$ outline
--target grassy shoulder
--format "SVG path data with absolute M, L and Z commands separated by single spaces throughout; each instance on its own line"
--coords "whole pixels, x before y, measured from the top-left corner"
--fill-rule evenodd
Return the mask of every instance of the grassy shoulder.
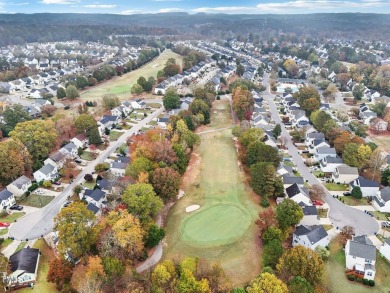
M 23 212 L 15 212 L 11 214 L 1 215 L 0 218 L 0 222 L 11 223 L 16 221 L 14 220 L 16 220 L 25 215 L 25 213 Z
M 349 191 L 349 186 L 346 184 L 329 183 L 324 183 L 325 188 L 326 188 L 330 191 Z
M 353 196 L 343 196 L 339 197 L 340 201 L 347 205 L 352 206 L 356 206 L 369 205 L 369 203 L 366 198 L 357 199 L 352 197 Z
M 55 197 L 53 196 L 43 196 L 35 194 L 30 194 L 30 195 L 20 200 L 18 200 L 18 204 L 28 206 L 39 208 L 43 207 L 50 203 Z

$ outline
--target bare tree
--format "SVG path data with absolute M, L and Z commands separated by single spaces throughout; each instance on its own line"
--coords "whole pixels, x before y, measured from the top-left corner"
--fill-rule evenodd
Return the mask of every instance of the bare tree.
M 353 238 L 351 237 L 355 235 L 355 231 L 354 227 L 350 226 L 344 226 L 341 230 L 341 234 L 340 232 L 341 237 L 341 241 L 343 245 L 345 245 L 347 241 Z
M 316 200 L 320 199 L 324 200 L 326 196 L 326 194 L 324 188 L 319 184 L 313 184 L 310 190 L 310 196 L 311 200 Z
M 286 145 L 288 141 L 288 138 L 285 136 L 280 136 L 278 139 L 278 140 L 280 143 L 281 147 L 283 147 L 283 149 Z

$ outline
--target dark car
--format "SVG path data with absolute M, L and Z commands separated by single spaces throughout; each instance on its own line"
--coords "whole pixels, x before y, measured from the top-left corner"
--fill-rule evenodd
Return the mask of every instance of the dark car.
M 351 196 L 351 192 L 343 192 L 343 195 L 346 196 Z
M 383 227 L 390 228 L 390 222 L 386 221 L 388 222 L 382 222 L 381 225 Z
M 82 163 L 83 162 L 79 159 L 75 159 L 74 162 L 78 163 Z
M 11 210 L 16 210 L 20 211 L 23 210 L 23 207 L 15 204 L 16 205 L 11 206 L 10 209 Z
M 61 185 L 61 183 L 57 181 L 52 183 L 56 185 Z

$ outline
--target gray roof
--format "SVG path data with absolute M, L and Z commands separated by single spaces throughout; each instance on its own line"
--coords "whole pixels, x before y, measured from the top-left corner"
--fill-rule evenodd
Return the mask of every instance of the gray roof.
M 319 225 L 309 226 L 299 225 L 294 233 L 295 235 L 300 236 L 306 235 L 311 243 L 311 244 L 315 244 L 316 243 L 322 239 L 327 238 L 328 234 L 323 227 L 324 226 Z
M 352 256 L 358 257 L 370 260 L 376 260 L 376 248 L 375 246 L 360 242 L 352 240 L 349 240 L 349 249 L 348 254 Z
M 314 206 L 303 206 L 302 208 L 304 215 L 308 216 L 311 215 L 318 215 L 317 210 L 318 209 Z
M 293 172 L 293 168 L 292 166 L 288 166 L 284 164 L 282 164 L 278 166 L 278 170 L 280 169 L 284 169 L 288 172 L 291 173 Z
M 322 147 L 317 148 L 317 153 L 322 154 L 336 154 L 336 152 L 335 148 L 333 148 L 324 146 Z
M 6 189 L 2 189 L 4 190 L 0 191 L 0 202 L 4 200 L 6 200 L 12 196 L 13 194 L 9 191 Z
M 92 190 L 88 189 L 86 190 L 85 191 L 85 195 L 93 199 L 97 202 L 98 202 L 105 196 L 105 192 L 99 189 L 96 189 Z
M 337 167 L 339 174 L 349 174 L 358 175 L 358 169 L 355 167 L 351 167 L 347 165 L 341 165 Z
M 111 167 L 111 168 L 120 169 L 126 169 L 127 165 L 127 163 L 118 162 L 114 161 L 116 162 L 112 162 Z
M 323 159 L 326 159 L 326 162 L 329 163 L 341 163 L 342 165 L 343 161 L 342 158 L 338 156 L 334 157 L 330 156 L 327 156 Z
M 97 214 L 99 211 L 100 210 L 99 207 L 98 208 L 95 204 L 91 203 L 88 203 L 87 208 L 87 209 L 91 211 L 95 214 Z
M 369 245 L 373 245 L 373 242 L 366 236 L 368 235 L 362 235 L 358 236 L 353 236 L 352 239 L 353 241 L 363 243 Z
M 386 239 L 385 242 L 387 245 L 390 245 L 390 237 Z
M 289 198 L 291 198 L 300 193 L 301 193 L 307 196 L 308 198 L 308 195 L 304 189 L 299 186 L 295 183 L 287 188 L 286 187 L 286 192 Z
M 283 183 L 286 184 L 295 184 L 302 185 L 304 184 L 304 180 L 303 177 L 294 176 L 289 174 L 285 174 L 281 177 L 283 177 Z
M 77 149 L 77 146 L 72 142 L 69 143 L 62 147 L 62 148 L 68 150 L 66 151 L 70 152 L 74 149 Z
M 14 272 L 18 270 L 24 271 L 31 274 L 34 274 L 38 265 L 39 249 L 31 248 L 24 248 L 17 252 L 16 252 L 12 255 L 11 255 L 9 260 L 10 262 L 11 271 Z
M 15 180 L 10 184 L 12 184 L 18 188 L 20 189 L 23 185 L 29 182 L 31 182 L 31 180 L 27 177 L 23 175 L 22 176 Z
M 40 172 L 46 175 L 54 171 L 55 167 L 50 164 L 47 164 L 45 165 L 39 169 Z
M 386 187 L 384 188 L 380 191 L 382 200 L 386 202 L 389 201 L 390 201 L 390 187 Z
M 361 176 L 359 176 L 356 180 L 352 182 L 352 185 L 355 186 L 355 182 L 357 186 L 364 187 L 378 187 L 379 189 L 379 184 L 377 182 L 370 180 L 367 179 Z

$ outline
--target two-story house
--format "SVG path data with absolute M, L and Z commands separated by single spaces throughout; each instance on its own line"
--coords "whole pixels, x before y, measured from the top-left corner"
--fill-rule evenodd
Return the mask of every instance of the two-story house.
M 374 208 L 381 212 L 390 213 L 390 187 L 386 187 L 381 190 L 377 192 L 377 193 L 372 199 L 372 204 Z
M 314 155 L 314 159 L 318 162 L 319 162 L 326 157 L 337 157 L 336 151 L 335 148 L 328 147 L 326 146 L 322 146 L 324 147 L 320 147 L 316 148 Z
M 327 156 L 321 160 L 320 163 L 320 168 L 322 172 L 327 173 L 333 173 L 337 167 L 342 165 L 344 164 L 342 158 L 338 157 L 339 156 L 334 157 L 330 156 Z
M 84 134 L 80 134 L 75 137 L 71 139 L 71 143 L 72 141 L 76 146 L 78 148 L 84 148 L 88 147 L 88 139 L 86 135 Z
M 19 197 L 21 196 L 28 191 L 28 189 L 32 184 L 31 180 L 27 177 L 23 175 L 23 176 L 20 177 L 12 182 L 7 186 L 7 190 L 8 190 L 13 193 L 14 196 Z
M 285 189 L 286 193 L 288 197 L 289 198 L 298 204 L 303 203 L 306 205 L 311 205 L 311 201 L 309 195 L 309 193 L 307 189 L 302 187 L 295 183 L 294 184 Z
M 4 190 L 0 191 L 0 211 L 2 211 L 6 210 L 16 203 L 14 195 L 9 191 L 6 189 L 2 189 Z
M 312 250 L 313 250 L 318 246 L 327 247 L 330 241 L 328 234 L 322 225 L 307 226 L 301 225 L 296 228 L 296 230 L 293 234 L 293 238 L 292 245 L 293 246 L 301 245 Z
M 350 181 L 350 185 L 351 191 L 356 185 L 356 187 L 360 187 L 362 194 L 363 197 L 371 197 L 376 196 L 379 190 L 380 185 L 376 182 L 371 180 L 369 180 L 361 176 L 358 177 L 358 178 L 351 182 Z
M 306 133 L 305 144 L 308 146 L 310 146 L 314 140 L 325 140 L 325 137 L 323 133 L 317 132 L 309 132 L 311 133 Z
M 384 242 L 380 248 L 380 252 L 387 260 L 388 261 L 390 262 L 390 238 L 387 238 Z
M 307 226 L 319 225 L 319 219 L 317 210 L 316 206 L 310 205 L 308 206 L 306 205 L 301 206 L 301 207 L 303 211 L 304 215 L 299 224 L 300 225 L 309 225 Z
M 348 240 L 345 248 L 346 266 L 347 270 L 349 270 L 359 274 L 363 278 L 370 280 L 374 280 L 376 271 L 375 267 L 376 259 L 376 248 L 371 241 L 367 236 L 356 236 L 351 239 L 353 240 Z
M 55 166 L 49 163 L 50 164 L 46 164 L 38 170 L 33 174 L 34 179 L 38 182 L 49 180 L 50 181 L 55 180 L 58 176 L 58 170 L 57 166 Z
M 356 167 L 351 167 L 347 165 L 344 164 L 339 166 L 335 168 L 335 170 L 332 174 L 332 179 L 333 179 L 335 183 L 345 184 L 349 184 L 351 182 L 355 180 L 359 177 L 358 170 Z

